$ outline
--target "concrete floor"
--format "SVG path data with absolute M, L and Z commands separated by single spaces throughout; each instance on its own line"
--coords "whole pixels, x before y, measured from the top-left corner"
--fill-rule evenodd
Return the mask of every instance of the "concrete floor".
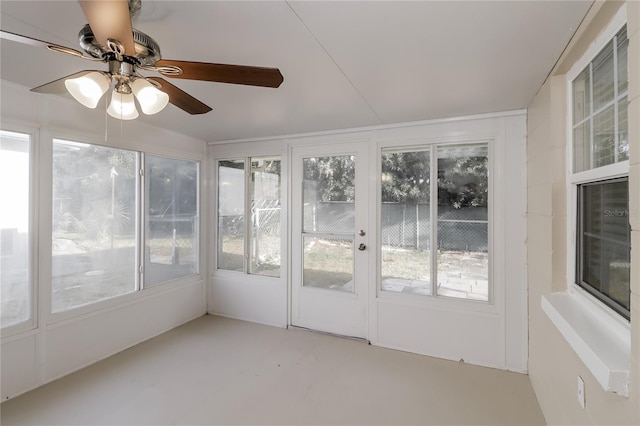
M 370 346 L 362 342 L 298 330 L 286 330 L 212 316 L 205 316 L 68 376 L 4 403 L 0 406 L 2 425 L 101 425 L 238 424 L 353 425 L 357 424 L 418 425 L 539 425 L 545 422 L 527 376 Z

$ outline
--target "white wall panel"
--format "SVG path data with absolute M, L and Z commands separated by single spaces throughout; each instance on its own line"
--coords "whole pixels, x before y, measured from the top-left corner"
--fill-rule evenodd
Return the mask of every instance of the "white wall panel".
M 502 354 L 502 338 L 500 332 L 501 315 L 458 310 L 443 309 L 435 307 L 427 308 L 379 300 L 377 315 L 378 326 L 377 343 L 381 346 L 457 361 L 463 360 L 469 363 L 503 369 Z
M 22 335 L 16 335 L 2 342 L 2 399 L 6 400 L 41 385 L 75 371 L 205 314 L 204 284 L 202 280 L 148 296 L 107 309 L 36 329 Z M 40 371 L 38 359 L 42 363 Z M 42 344 L 37 344 L 41 338 Z
M 43 341 L 45 353 L 43 382 L 48 382 L 105 358 L 198 317 L 204 314 L 205 310 L 203 295 L 203 282 L 199 281 L 150 296 L 110 309 L 48 326 L 43 333 Z
M 212 278 L 208 293 L 208 313 L 279 327 L 287 327 L 287 291 L 285 282 L 281 280 L 237 273 L 229 274 L 219 274 Z
M 39 384 L 38 347 L 38 337 L 36 333 L 31 332 L 24 336 L 13 338 L 2 343 L 0 363 L 1 375 L 1 397 L 3 401 L 13 396 L 24 392 L 35 387 Z

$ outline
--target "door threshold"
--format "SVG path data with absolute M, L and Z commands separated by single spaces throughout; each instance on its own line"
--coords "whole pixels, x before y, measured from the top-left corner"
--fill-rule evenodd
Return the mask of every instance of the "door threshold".
M 345 339 L 371 345 L 369 339 L 352 336 L 345 335 L 317 330 L 305 327 L 298 326 L 292 325 L 288 325 L 288 328 L 295 330 L 304 331 L 313 333 Z

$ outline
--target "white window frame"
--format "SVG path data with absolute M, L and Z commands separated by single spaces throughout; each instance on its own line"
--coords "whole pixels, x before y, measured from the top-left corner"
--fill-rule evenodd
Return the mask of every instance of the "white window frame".
M 613 37 L 626 25 L 626 8 L 622 6 L 605 31 L 600 34 L 583 55 L 571 68 L 566 74 L 567 82 L 567 134 L 566 166 L 567 174 L 567 233 L 566 238 L 567 256 L 566 272 L 567 290 L 578 298 L 589 298 L 588 302 L 601 308 L 607 316 L 613 318 L 615 322 L 625 325 L 630 324 L 627 320 L 607 305 L 585 291 L 576 282 L 576 276 L 577 248 L 576 243 L 578 186 L 585 183 L 624 177 L 629 177 L 629 161 L 627 160 L 579 172 L 573 174 L 573 97 L 572 82 L 608 43 L 612 42 Z
M 247 192 L 249 175 L 247 169 L 250 165 L 250 156 L 231 156 L 229 157 L 222 157 L 215 160 L 214 174 L 215 178 L 214 222 L 214 234 L 215 248 L 212 252 L 214 263 L 213 271 L 234 274 L 232 273 L 248 275 L 248 262 L 247 233 L 249 230 L 247 224 L 247 206 L 249 194 Z M 219 246 L 218 242 L 219 232 L 220 183 L 219 181 L 220 171 L 220 163 L 226 161 L 243 161 L 243 189 L 244 193 L 243 200 L 243 218 L 244 222 L 243 231 L 243 271 L 238 271 L 219 268 Z
M 404 303 L 420 307 L 443 307 L 483 313 L 494 314 L 501 311 L 505 295 L 503 277 L 500 267 L 504 262 L 504 253 L 500 251 L 494 241 L 502 241 L 504 237 L 503 231 L 495 225 L 496 221 L 496 211 L 500 210 L 500 206 L 504 206 L 504 201 L 496 188 L 496 176 L 503 172 L 499 169 L 501 151 L 496 149 L 497 140 L 495 134 L 482 132 L 455 137 L 443 137 L 423 140 L 399 141 L 380 141 L 376 150 L 375 189 L 377 207 L 381 205 L 381 185 L 380 181 L 381 171 L 381 156 L 384 152 L 413 151 L 435 151 L 440 146 L 449 146 L 487 143 L 488 153 L 488 187 L 489 191 L 488 206 L 488 216 L 489 284 L 487 301 L 449 297 L 438 295 L 423 296 L 382 290 L 380 252 L 380 245 L 376 254 L 376 298 L 391 302 Z M 379 211 L 375 219 L 376 232 L 380 231 L 381 219 Z M 435 187 L 431 186 L 431 191 L 437 191 L 437 181 Z
M 2 328 L 1 333 L 3 339 L 20 333 L 38 328 L 39 321 L 38 284 L 38 245 L 39 241 L 38 224 L 39 176 L 39 161 L 40 157 L 39 152 L 39 131 L 35 128 L 18 125 L 14 125 L 3 123 L 1 130 L 11 132 L 23 134 L 29 136 L 29 217 L 28 262 L 30 309 L 30 314 L 28 320 Z
M 381 146 L 376 160 L 378 172 L 376 177 L 378 189 L 377 194 L 378 204 L 377 208 L 381 209 L 381 156 L 386 153 L 393 152 L 428 152 L 430 161 L 430 216 L 429 226 L 431 238 L 430 249 L 431 253 L 430 260 L 430 282 L 431 294 L 427 295 L 406 294 L 401 292 L 382 290 L 382 276 L 381 272 L 382 264 L 382 244 L 377 247 L 377 258 L 380 260 L 376 262 L 376 292 L 379 297 L 406 299 L 429 299 L 448 300 L 453 303 L 457 302 L 491 306 L 495 304 L 493 277 L 494 254 L 493 249 L 493 206 L 494 202 L 493 167 L 493 140 L 480 138 L 475 140 L 451 141 L 435 141 L 419 145 L 403 145 L 397 146 L 389 145 Z M 482 300 L 459 298 L 438 294 L 437 289 L 437 274 L 438 266 L 437 251 L 438 227 L 439 223 L 437 199 L 438 195 L 438 183 L 437 179 L 438 167 L 438 148 L 456 147 L 454 146 L 486 145 L 488 161 L 487 169 L 488 173 L 487 229 L 488 263 L 488 291 L 487 300 Z M 382 217 L 380 212 L 376 222 L 377 232 L 381 233 L 381 223 Z M 432 202 L 435 197 L 437 202 Z
M 566 92 L 567 109 L 566 122 L 566 210 L 567 214 L 566 245 L 566 291 L 542 295 L 541 306 L 548 317 L 605 391 L 628 397 L 631 357 L 631 337 L 630 322 L 575 283 L 576 265 L 576 241 L 578 184 L 618 177 L 628 176 L 629 162 L 625 161 L 573 174 L 573 109 L 572 82 L 626 23 L 626 7 L 622 6 L 606 29 L 596 38 L 584 54 L 565 75 L 567 83 Z
M 39 199 L 40 220 L 42 221 L 40 246 L 47 261 L 42 263 L 38 269 L 40 279 L 43 283 L 37 295 L 41 316 L 47 324 L 59 323 L 73 318 L 116 306 L 131 300 L 136 300 L 151 294 L 162 292 L 166 289 L 202 279 L 204 273 L 201 267 L 202 234 L 198 232 L 197 236 L 198 258 L 197 257 L 198 272 L 182 277 L 165 281 L 156 285 L 144 287 L 144 200 L 145 196 L 144 179 L 145 170 L 144 165 L 144 156 L 148 155 L 197 163 L 198 174 L 197 185 L 198 208 L 198 231 L 201 229 L 201 199 L 202 161 L 189 156 L 180 156 L 173 153 L 163 153 L 159 151 L 152 151 L 141 145 L 127 146 L 122 143 L 106 143 L 95 138 L 81 133 L 65 132 L 51 132 L 45 131 L 45 136 L 40 138 L 46 143 L 41 143 L 41 149 L 47 149 L 40 157 L 49 159 L 40 168 L 47 167 L 49 175 L 48 188 L 44 188 L 42 196 L 47 200 Z M 52 186 L 53 144 L 56 140 L 66 141 L 134 152 L 137 157 L 137 168 L 138 178 L 136 184 L 135 208 L 136 234 L 136 259 L 135 290 L 112 297 L 81 305 L 76 306 L 66 310 L 53 312 L 51 297 L 52 287 L 51 254 L 52 214 L 51 208 L 53 193 Z
M 215 191 L 213 223 L 213 241 L 215 241 L 215 248 L 211 254 L 214 266 L 211 271 L 215 274 L 240 274 L 246 276 L 259 277 L 260 279 L 273 280 L 278 280 L 286 276 L 283 240 L 281 238 L 280 245 L 281 259 L 279 276 L 273 276 L 251 273 L 250 271 L 251 253 L 251 245 L 250 243 L 252 222 L 251 211 L 251 193 L 250 189 L 251 169 L 252 160 L 269 158 L 276 159 L 281 162 L 280 185 L 280 195 L 281 209 L 284 209 L 283 204 L 283 186 L 285 182 L 283 176 L 283 156 L 279 153 L 273 154 L 263 154 L 232 156 L 222 156 L 214 160 L 215 166 L 213 171 L 215 178 Z M 243 270 L 241 271 L 222 269 L 218 266 L 219 254 L 219 248 L 218 244 L 219 232 L 219 174 L 220 162 L 224 161 L 243 161 L 244 166 L 243 170 L 244 174 L 243 185 L 244 183 L 243 212 L 244 217 L 243 238 Z M 281 215 L 281 229 L 286 229 L 282 227 L 282 222 L 285 215 Z M 209 244 L 210 249 L 213 246 Z
M 139 284 L 139 290 L 148 290 L 174 282 L 178 282 L 196 276 L 202 276 L 201 266 L 201 236 L 200 232 L 201 226 L 201 176 L 202 170 L 200 161 L 186 158 L 178 158 L 173 156 L 161 154 L 157 154 L 141 150 L 138 150 L 140 157 L 139 171 L 143 177 L 139 181 L 139 194 L 135 195 L 139 197 L 140 213 L 135 219 L 139 221 L 140 231 L 140 246 L 136 256 L 139 256 L 138 268 L 142 268 L 142 277 L 138 278 Z M 196 219 L 194 230 L 197 240 L 194 248 L 197 254 L 195 257 L 195 264 L 197 272 L 187 275 L 153 284 L 149 284 L 145 283 L 146 265 L 147 260 L 145 256 L 146 238 L 148 233 L 147 212 L 146 200 L 148 195 L 146 189 L 148 175 L 146 165 L 146 156 L 195 163 L 197 176 L 196 183 Z

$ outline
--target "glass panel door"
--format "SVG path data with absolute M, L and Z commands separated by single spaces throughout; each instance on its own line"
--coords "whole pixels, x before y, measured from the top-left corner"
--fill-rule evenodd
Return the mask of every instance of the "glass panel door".
M 366 186 L 366 145 L 359 143 L 295 148 L 292 155 L 293 169 L 293 213 L 292 224 L 293 244 L 292 325 L 356 337 L 366 337 L 366 275 L 367 269 Z

